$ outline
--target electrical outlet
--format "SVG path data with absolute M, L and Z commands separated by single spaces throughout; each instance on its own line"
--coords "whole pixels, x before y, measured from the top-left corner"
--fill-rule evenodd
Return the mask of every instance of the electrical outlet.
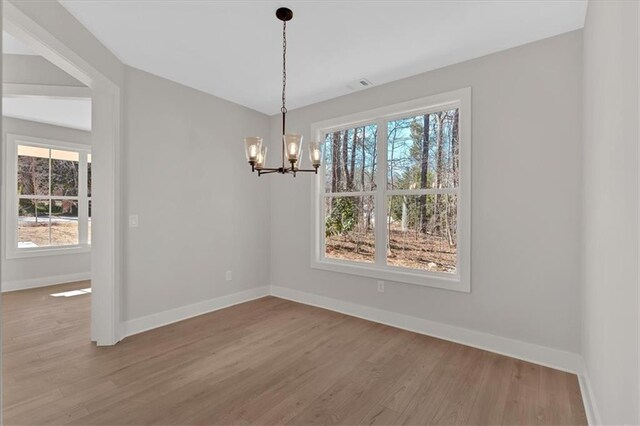
M 129 227 L 131 228 L 138 227 L 139 223 L 139 220 L 138 215 L 133 214 L 135 215 L 129 215 Z
M 230 270 L 226 271 L 226 281 L 232 281 L 232 272 L 233 271 Z
M 384 281 L 377 281 L 377 291 L 381 293 L 384 293 L 385 289 L 385 285 Z

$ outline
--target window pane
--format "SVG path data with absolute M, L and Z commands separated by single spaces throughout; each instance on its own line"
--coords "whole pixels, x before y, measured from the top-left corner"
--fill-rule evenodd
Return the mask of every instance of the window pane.
M 458 186 L 459 139 L 458 122 L 458 108 L 434 113 L 395 120 L 388 123 L 388 152 L 387 189 L 453 188 Z
M 372 195 L 362 197 L 325 197 L 325 256 L 328 258 L 348 260 L 371 263 L 375 260 L 374 203 Z
M 387 256 L 388 265 L 438 272 L 456 273 L 457 241 L 457 203 L 456 196 L 451 194 L 431 194 L 412 196 L 389 196 L 389 211 L 387 227 L 389 236 Z
M 376 154 L 376 145 L 377 129 L 376 124 L 325 134 L 325 193 L 346 192 L 375 190 Z
M 49 149 L 20 145 L 18 147 L 18 178 L 18 195 L 49 195 Z
M 49 205 L 48 201 L 25 199 L 20 199 L 18 205 L 18 248 L 43 247 L 49 245 Z
M 51 211 L 51 241 L 50 245 L 55 246 L 79 244 L 78 229 L 78 200 L 52 200 Z
M 51 195 L 58 196 L 77 196 L 79 185 L 79 153 L 77 152 L 55 150 L 51 150 Z

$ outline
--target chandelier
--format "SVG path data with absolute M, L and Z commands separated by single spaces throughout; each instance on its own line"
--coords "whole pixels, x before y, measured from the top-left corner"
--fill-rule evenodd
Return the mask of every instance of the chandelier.
M 273 168 L 265 167 L 267 152 L 267 147 L 263 143 L 263 139 L 257 136 L 247 137 L 244 140 L 246 157 L 251 167 L 252 172 L 258 171 L 258 175 L 275 173 L 286 174 L 291 174 L 295 177 L 297 172 L 313 172 L 317 174 L 318 169 L 321 165 L 322 151 L 322 142 L 309 142 L 309 158 L 313 169 L 299 169 L 302 150 L 302 134 L 286 133 L 286 115 L 287 111 L 286 104 L 286 55 L 287 49 L 286 28 L 287 22 L 293 18 L 293 12 L 287 8 L 279 8 L 276 12 L 276 17 L 283 22 L 282 89 L 282 105 L 281 109 L 282 119 L 282 163 L 281 167 Z M 287 167 L 287 160 L 289 164 Z

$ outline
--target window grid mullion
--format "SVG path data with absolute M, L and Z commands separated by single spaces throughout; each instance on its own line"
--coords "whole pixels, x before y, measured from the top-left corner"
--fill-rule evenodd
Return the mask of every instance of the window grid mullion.
M 76 196 L 56 196 L 34 195 L 18 195 L 18 199 L 20 200 L 24 199 L 35 200 L 49 200 L 53 199 L 58 200 L 65 200 L 78 201 L 80 197 Z
M 383 118 L 376 119 L 377 133 L 376 147 L 377 153 L 376 157 L 377 161 L 376 180 L 375 211 L 376 226 L 375 227 L 375 264 L 379 266 L 385 266 L 387 253 L 387 199 L 385 192 L 387 182 L 387 121 Z
M 409 190 L 386 190 L 386 196 L 399 195 L 437 195 L 448 194 L 457 195 L 459 192 L 459 188 L 429 188 Z
M 53 245 L 52 244 L 52 224 L 51 220 L 52 212 L 52 201 L 51 197 L 52 193 L 52 165 L 51 150 L 49 147 L 49 180 L 48 184 L 49 204 L 48 229 L 49 233 L 49 246 Z M 36 211 L 37 209 L 37 203 L 36 205 Z
M 355 197 L 370 196 L 374 196 L 376 193 L 376 191 L 361 191 L 357 192 L 337 192 L 333 193 L 333 192 L 324 193 L 323 196 L 326 197 L 334 198 L 341 197 Z
M 79 173 L 78 186 L 79 184 L 78 193 L 78 243 L 85 246 L 88 242 L 88 220 L 87 181 L 88 177 L 87 164 L 87 152 L 79 152 Z

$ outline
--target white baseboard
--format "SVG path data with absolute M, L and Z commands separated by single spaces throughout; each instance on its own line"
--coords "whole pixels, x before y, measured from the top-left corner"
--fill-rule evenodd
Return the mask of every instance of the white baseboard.
M 278 286 L 271 286 L 271 294 L 274 296 L 326 309 L 418 333 L 431 336 L 523 360 L 556 369 L 577 374 L 582 373 L 582 358 L 577 354 L 521 341 L 463 328 L 357 304 L 352 303 Z
M 91 280 L 91 272 L 82 272 L 84 273 L 79 273 L 45 277 L 21 280 L 7 281 L 1 283 L 1 292 L 8 292 L 28 289 L 53 285 L 87 280 Z
M 594 425 L 601 424 L 588 375 L 583 359 L 578 354 L 459 327 L 384 310 L 277 286 L 264 286 L 189 305 L 131 320 L 122 323 L 122 338 L 231 306 L 270 295 L 281 298 L 342 313 L 348 315 L 474 347 L 575 374 L 578 376 L 581 391 L 589 424 Z
M 586 364 L 582 360 L 582 372 L 578 376 L 579 383 L 588 423 L 590 425 L 601 425 L 602 423 L 600 415 L 597 406 L 591 383 L 589 377 L 588 369 L 586 368 Z
M 122 325 L 122 338 L 180 321 L 231 306 L 270 295 L 270 290 L 269 286 L 263 286 L 204 301 L 189 305 L 126 321 Z

